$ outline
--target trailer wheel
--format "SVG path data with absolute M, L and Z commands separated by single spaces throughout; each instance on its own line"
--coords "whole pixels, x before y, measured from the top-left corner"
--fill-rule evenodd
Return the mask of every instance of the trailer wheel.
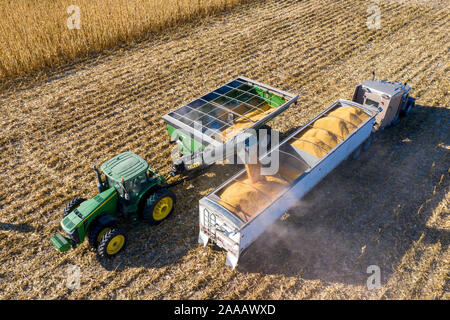
M 361 146 L 358 146 L 353 152 L 351 156 L 352 161 L 353 160 L 356 160 L 359 156 L 361 152 L 362 148 Z
M 65 208 L 63 212 L 62 217 L 64 218 L 69 214 L 83 202 L 87 200 L 86 199 L 81 197 L 76 197 L 68 203 Z
M 164 220 L 168 218 L 173 211 L 176 200 L 176 196 L 171 190 L 167 189 L 160 189 L 153 194 L 144 201 L 146 201 L 142 211 L 143 220 L 152 225 L 156 225 L 160 223 Z
M 397 125 L 400 121 L 399 116 L 400 111 L 399 111 L 392 121 L 390 125 L 388 126 L 393 126 Z
M 415 99 L 412 97 L 408 97 L 406 104 L 405 110 L 404 108 L 400 113 L 402 117 L 405 117 L 409 115 L 412 109 L 415 105 Z
M 127 240 L 125 232 L 119 228 L 113 228 L 107 232 L 102 238 L 98 246 L 98 252 L 99 256 L 104 258 L 108 258 L 112 257 L 116 255 L 125 248 Z
M 363 144 L 363 151 L 367 151 L 369 148 L 372 142 L 373 138 L 373 134 L 371 134 L 365 141 Z

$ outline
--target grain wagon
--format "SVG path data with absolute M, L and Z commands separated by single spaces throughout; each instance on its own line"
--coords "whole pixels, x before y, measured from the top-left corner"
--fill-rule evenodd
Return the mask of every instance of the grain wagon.
M 180 107 L 162 117 L 167 124 L 168 132 L 170 136 L 170 143 L 176 144 L 175 151 L 180 154 L 174 156 L 173 175 L 181 174 L 210 165 L 228 156 L 233 156 L 237 151 L 236 147 L 238 140 L 246 140 L 258 133 L 260 129 L 271 130 L 265 124 L 289 108 L 292 104 L 296 104 L 299 96 L 241 76 L 187 104 Z M 265 140 L 256 137 L 259 144 L 269 144 L 270 137 L 264 135 Z M 235 150 L 228 155 L 225 150 Z

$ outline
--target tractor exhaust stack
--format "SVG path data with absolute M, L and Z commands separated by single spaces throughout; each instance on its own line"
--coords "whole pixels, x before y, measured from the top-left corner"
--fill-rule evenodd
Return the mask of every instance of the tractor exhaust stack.
M 104 182 L 103 182 L 99 171 L 95 163 L 93 165 L 93 170 L 95 171 L 97 178 L 97 184 L 98 192 L 101 193 L 104 191 L 105 191 L 105 187 Z

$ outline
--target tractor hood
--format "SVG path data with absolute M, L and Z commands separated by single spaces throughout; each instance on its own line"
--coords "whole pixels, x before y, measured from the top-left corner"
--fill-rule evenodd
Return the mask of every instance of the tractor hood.
M 89 220 L 89 217 L 96 213 L 104 213 L 102 212 L 110 213 L 111 211 L 115 211 L 117 199 L 117 192 L 114 188 L 110 188 L 105 191 L 86 201 L 82 203 L 79 207 L 74 210 L 69 214 L 61 221 L 61 225 L 63 229 L 66 233 L 70 234 L 85 222 Z

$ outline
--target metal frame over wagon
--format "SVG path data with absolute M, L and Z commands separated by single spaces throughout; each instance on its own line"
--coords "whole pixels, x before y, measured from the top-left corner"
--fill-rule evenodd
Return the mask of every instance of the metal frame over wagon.
M 296 103 L 299 96 L 261 83 L 241 76 L 214 90 L 167 114 L 162 117 L 167 124 L 170 137 L 172 143 L 177 142 L 180 152 L 184 155 L 202 151 L 209 146 L 220 147 L 232 141 L 237 135 L 250 129 L 258 129 L 266 123 L 287 109 L 291 104 Z M 242 130 L 232 130 L 237 122 Z M 226 130 L 231 130 L 230 134 L 225 134 Z

